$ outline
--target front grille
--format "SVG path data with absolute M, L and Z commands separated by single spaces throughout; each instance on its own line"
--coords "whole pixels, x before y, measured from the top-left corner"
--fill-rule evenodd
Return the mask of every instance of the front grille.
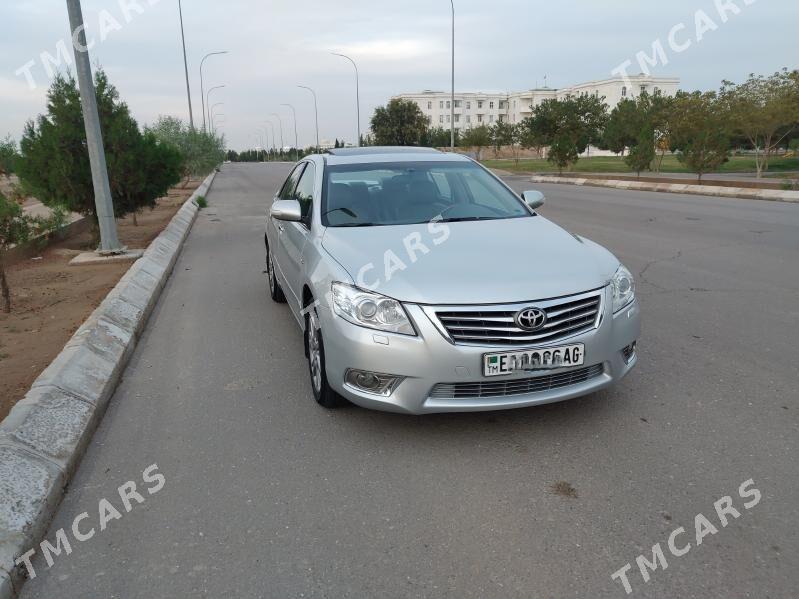
M 602 302 L 602 289 L 594 292 L 559 299 L 500 306 L 458 306 L 433 308 L 433 313 L 453 342 L 461 344 L 500 345 L 525 345 L 554 342 L 589 330 L 597 326 Z M 526 307 L 538 307 L 547 313 L 547 321 L 543 329 L 533 332 L 523 330 L 516 325 L 515 317 L 518 312 Z
M 442 383 L 435 385 L 431 392 L 430 397 L 436 399 L 465 399 L 498 397 L 520 395 L 567 387 L 585 382 L 600 375 L 604 372 L 604 368 L 601 364 L 570 371 L 521 379 L 498 381 L 485 381 L 469 383 Z

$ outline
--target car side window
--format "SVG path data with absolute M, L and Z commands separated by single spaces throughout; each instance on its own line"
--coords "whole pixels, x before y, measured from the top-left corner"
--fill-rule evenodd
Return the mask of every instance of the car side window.
M 294 191 L 296 188 L 298 180 L 299 179 L 305 165 L 301 164 L 294 169 L 284 183 L 278 195 L 278 199 L 283 200 L 287 200 L 294 199 Z
M 315 167 L 313 163 L 308 163 L 297 185 L 294 197 L 300 204 L 301 208 L 302 220 L 308 227 L 310 224 L 310 219 L 313 203 L 313 196 L 315 180 Z

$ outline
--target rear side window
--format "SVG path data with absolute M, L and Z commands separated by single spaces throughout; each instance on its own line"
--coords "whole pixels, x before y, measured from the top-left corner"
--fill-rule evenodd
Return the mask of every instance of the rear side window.
M 296 167 L 285 181 L 279 193 L 278 199 L 283 200 L 287 200 L 294 199 L 293 195 L 299 179 L 305 166 L 304 162 Z

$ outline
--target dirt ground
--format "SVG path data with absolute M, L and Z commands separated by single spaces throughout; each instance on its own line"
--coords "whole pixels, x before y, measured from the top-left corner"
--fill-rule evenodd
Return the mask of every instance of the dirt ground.
M 91 249 L 91 235 L 87 232 L 57 243 L 44 250 L 33 259 L 25 259 L 6 268 L 11 291 L 12 309 L 10 315 L 0 311 L 0 421 L 4 418 L 16 402 L 23 398 L 32 383 L 61 350 L 74 332 L 101 302 L 131 264 L 112 264 L 74 267 L 68 265 L 69 260 L 78 253 Z M 168 197 L 159 199 L 156 208 L 138 214 L 138 226 L 134 226 L 131 217 L 118 220 L 118 231 L 121 242 L 130 248 L 145 248 L 163 229 L 182 204 L 200 184 L 202 180 L 192 180 L 186 187 L 170 190 Z

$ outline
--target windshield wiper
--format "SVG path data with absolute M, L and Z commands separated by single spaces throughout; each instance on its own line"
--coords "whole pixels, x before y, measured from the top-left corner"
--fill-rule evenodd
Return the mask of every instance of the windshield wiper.
M 468 217 L 459 217 L 447 218 L 436 221 L 437 222 L 445 223 L 456 222 L 478 221 L 483 220 L 497 220 L 503 217 L 496 217 L 474 216 L 470 216 Z
M 354 212 L 348 208 L 344 207 L 340 207 L 342 208 L 338 208 L 332 209 L 322 214 L 324 215 L 321 216 L 326 216 L 332 213 L 337 211 L 341 211 L 350 216 L 354 218 L 358 218 L 358 215 Z
M 330 225 L 333 227 L 363 227 L 380 226 L 375 223 L 370 223 L 366 222 L 368 223 L 346 223 L 335 225 Z

